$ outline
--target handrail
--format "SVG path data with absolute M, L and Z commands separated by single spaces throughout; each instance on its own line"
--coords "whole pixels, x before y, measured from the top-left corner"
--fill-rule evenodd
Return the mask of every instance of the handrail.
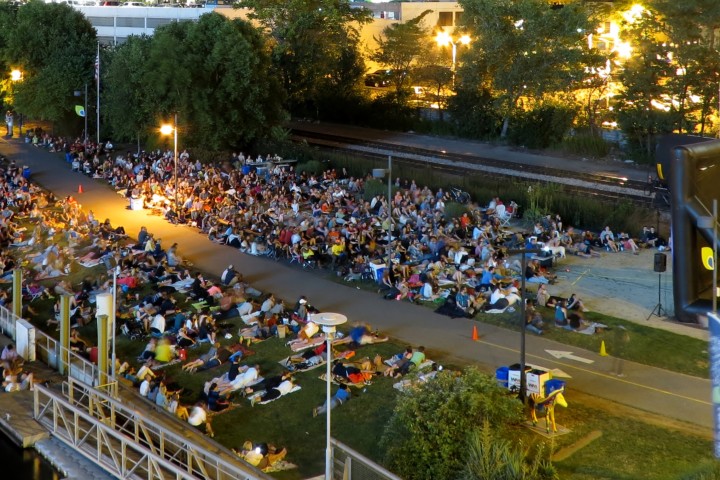
M 255 480 L 270 480 L 272 477 L 245 465 L 233 452 L 222 447 L 214 446 L 211 450 L 197 444 L 185 436 L 177 435 L 175 431 L 145 415 L 142 411 L 96 389 L 92 389 L 83 383 L 70 378 L 68 401 L 77 407 L 81 407 L 87 410 L 89 415 L 103 422 L 111 421 L 110 425 L 128 437 L 146 445 L 160 457 L 172 462 L 177 462 L 178 452 L 184 452 L 182 467 L 191 473 L 208 478 L 225 478 Z M 237 461 L 229 462 L 217 454 L 221 452 Z M 173 423 L 177 421 L 173 416 L 166 419 Z M 104 406 L 109 412 L 100 409 L 99 405 Z M 88 398 L 88 404 L 83 403 L 84 398 Z M 75 395 L 77 391 L 81 392 L 79 397 Z M 188 425 L 177 425 L 182 428 Z

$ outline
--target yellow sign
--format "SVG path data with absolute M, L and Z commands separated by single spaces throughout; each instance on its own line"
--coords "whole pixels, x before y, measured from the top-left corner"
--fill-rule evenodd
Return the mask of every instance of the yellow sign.
M 714 253 L 712 248 L 708 247 L 702 247 L 701 254 L 703 266 L 708 270 L 714 270 Z

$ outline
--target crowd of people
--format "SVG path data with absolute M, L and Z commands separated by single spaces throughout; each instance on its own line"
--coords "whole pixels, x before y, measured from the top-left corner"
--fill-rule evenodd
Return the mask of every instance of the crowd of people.
M 448 193 L 397 179 L 392 199 L 379 195 L 365 201 L 362 195 L 366 181 L 329 168 L 320 175 L 299 171 L 275 157 L 249 159 L 240 154 L 219 165 L 203 165 L 184 152 L 178 157 L 179 180 L 176 192 L 172 151 L 111 156 L 112 146 L 84 147 L 39 135 L 37 145 L 64 152 L 73 169 L 107 181 L 128 198 L 142 198 L 147 208 L 155 209 L 169 221 L 194 225 L 212 240 L 254 255 L 270 255 L 306 266 L 331 268 L 350 281 L 372 278 L 387 299 L 452 303 L 469 317 L 480 311 L 508 311 L 519 301 L 518 277 L 539 285 L 537 302 L 528 304 L 527 328 L 541 335 L 544 324 L 534 305 L 556 308 L 556 325 L 573 327 L 587 308 L 574 294 L 569 299 L 545 298 L 545 285 L 555 281 L 555 275 L 535 257 L 525 270 L 506 252 L 509 248 L 542 246 L 550 251 L 592 256 L 602 249 L 635 251 L 643 245 L 665 245 L 652 229 L 637 243 L 622 234 L 616 237 L 608 228 L 596 236 L 564 227 L 558 215 L 545 217 L 526 234 L 508 228 L 508 216 L 517 213 L 518 205 L 495 198 L 485 206 L 472 205 L 457 219 L 445 215 Z M 262 378 L 259 365 L 241 364 L 248 345 L 289 330 L 308 350 L 288 366 L 310 368 L 327 361 L 322 340 L 310 317 L 316 311 L 304 296 L 289 308 L 272 293 L 255 290 L 231 264 L 213 281 L 202 273 L 191 269 L 179 256 L 177 243 L 165 248 L 160 239 L 143 227 L 132 240 L 122 227 L 84 211 L 72 196 L 59 199 L 31 184 L 18 166 L 9 164 L 0 182 L 0 263 L 5 281 L 16 267 L 23 268 L 26 298 L 56 298 L 55 313 L 46 323 L 57 326 L 60 314 L 59 295 L 70 296 L 73 352 L 90 359 L 93 345 L 81 339 L 77 330 L 95 320 L 94 295 L 111 289 L 114 271 L 120 291 L 118 310 L 124 333 L 147 343 L 138 358 L 119 365 L 118 372 L 151 402 L 213 435 L 210 418 L 232 407 L 237 397 L 252 397 L 252 403 L 272 401 L 293 391 L 295 386 L 291 373 Z M 418 369 L 425 360 L 424 348 L 407 348 L 390 367 L 377 369 L 377 362 L 336 360 L 331 371 L 341 385 L 330 404 L 313 409 L 314 416 L 349 401 L 348 384 L 369 385 L 376 374 L 400 377 Z M 192 373 L 220 367 L 221 373 L 208 382 L 201 398 L 191 404 L 181 404 L 182 385 L 163 374 L 164 365 L 183 362 L 182 370 Z M 353 348 L 385 340 L 365 326 L 357 326 L 346 339 Z M 105 272 L 74 285 L 59 277 L 97 264 Z M 258 464 L 286 456 L 283 448 L 265 452 Z M 244 458 L 256 461 L 255 448 L 242 450 Z M 209 350 L 197 355 L 190 352 L 206 342 Z M 59 278 L 50 288 L 42 285 L 49 278 Z M 220 339 L 239 338 L 222 347 Z M 10 298 L 5 294 L 0 302 L 9 307 Z

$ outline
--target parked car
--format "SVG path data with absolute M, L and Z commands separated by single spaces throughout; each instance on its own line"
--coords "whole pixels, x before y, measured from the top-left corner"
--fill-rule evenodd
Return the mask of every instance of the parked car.
M 125 7 L 145 7 L 148 5 L 144 3 L 136 1 L 127 1 L 129 2 L 125 2 L 120 6 Z
M 392 81 L 392 75 L 393 71 L 390 69 L 380 69 L 365 76 L 364 85 L 372 87 L 387 87 L 391 85 Z

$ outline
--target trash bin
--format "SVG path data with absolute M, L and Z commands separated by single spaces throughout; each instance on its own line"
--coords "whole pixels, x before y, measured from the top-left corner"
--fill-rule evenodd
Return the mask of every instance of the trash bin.
M 242 174 L 245 175 L 246 175 L 252 172 L 254 167 L 253 167 L 249 165 L 244 165 L 241 170 Z
M 384 263 L 380 264 L 372 263 L 371 261 L 370 266 L 373 272 L 375 281 L 378 283 L 381 283 L 386 266 Z
M 277 325 L 277 329 L 278 337 L 282 339 L 286 337 L 287 329 L 287 327 L 288 326 L 280 324 L 282 325 Z
M 520 374 L 521 370 L 521 364 L 513 364 L 508 367 L 509 370 L 508 375 L 508 388 L 512 391 L 520 391 L 521 378 Z M 525 375 L 531 370 L 527 365 L 525 368 Z
M 559 390 L 565 388 L 566 382 L 562 380 L 558 379 L 551 379 L 546 381 L 544 386 L 545 390 L 545 397 L 554 391 Z
M 25 165 L 22 171 L 22 175 L 25 180 L 29 180 L 31 175 L 31 171 L 29 167 Z
M 499 386 L 506 389 L 508 388 L 509 369 L 507 366 L 503 366 L 496 369 L 496 379 Z
M 140 198 L 131 198 L 130 201 L 130 209 L 133 210 L 142 210 L 144 207 L 144 200 L 141 196 Z
M 540 394 L 544 392 L 545 383 L 551 379 L 551 374 L 547 371 L 540 369 L 534 369 L 528 372 L 526 377 L 527 381 L 526 385 L 527 389 L 527 392 L 532 393 Z

